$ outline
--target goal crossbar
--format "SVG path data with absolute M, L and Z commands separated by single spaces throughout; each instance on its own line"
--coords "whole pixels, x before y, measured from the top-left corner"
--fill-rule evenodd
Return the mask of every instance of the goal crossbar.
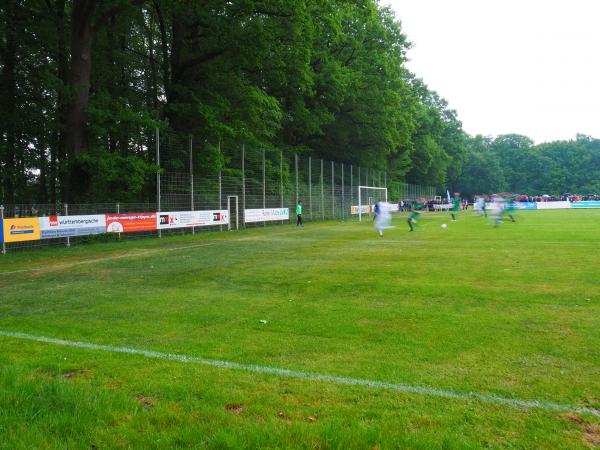
M 388 199 L 388 189 L 385 187 L 365 186 L 359 185 L 358 188 L 358 210 L 359 222 L 363 221 L 362 220 L 362 190 L 365 189 L 377 190 L 384 191 L 385 193 L 385 200 L 387 203 Z

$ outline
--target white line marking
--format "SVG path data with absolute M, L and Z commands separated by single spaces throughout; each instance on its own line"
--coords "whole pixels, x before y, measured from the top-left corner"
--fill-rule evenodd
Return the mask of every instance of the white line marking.
M 271 374 L 284 377 L 339 384 L 393 390 L 398 392 L 462 400 L 474 399 L 484 402 L 522 408 L 536 408 L 548 411 L 588 413 L 600 417 L 600 409 L 581 407 L 545 401 L 513 399 L 492 394 L 446 390 L 423 386 L 417 386 L 364 379 L 352 378 L 298 371 L 265 366 L 238 363 L 227 361 L 202 358 L 186 355 L 165 353 L 154 351 L 81 342 L 32 335 L 23 333 L 0 330 L 0 336 L 78 348 L 136 355 L 153 358 L 176 361 L 186 363 L 193 363 L 222 368 L 242 370 L 255 373 Z

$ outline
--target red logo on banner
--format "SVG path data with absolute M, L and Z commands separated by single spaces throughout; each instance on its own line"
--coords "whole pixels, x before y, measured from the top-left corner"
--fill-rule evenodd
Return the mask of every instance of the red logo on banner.
M 49 226 L 53 227 L 57 227 L 59 225 L 58 220 L 58 216 L 54 215 L 55 216 L 49 216 Z

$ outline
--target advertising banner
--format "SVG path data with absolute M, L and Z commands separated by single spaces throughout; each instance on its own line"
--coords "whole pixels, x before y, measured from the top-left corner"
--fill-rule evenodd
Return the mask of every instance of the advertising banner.
M 1 245 L 4 241 L 3 224 L 3 219 L 0 219 L 0 243 Z
M 4 235 L 4 241 L 8 243 L 13 242 L 31 241 L 40 239 L 40 233 L 39 218 L 35 217 L 36 218 L 20 218 L 4 219 L 3 223 Z
M 550 202 L 537 202 L 537 209 L 562 209 L 571 208 L 571 203 L 568 201 L 552 201 Z
M 451 209 L 452 209 L 453 205 L 452 203 L 447 203 L 445 204 L 434 204 L 433 207 L 435 211 L 439 211 L 443 210 L 448 211 Z
M 106 232 L 120 233 L 122 232 L 151 231 L 157 229 L 157 213 L 131 213 L 129 214 L 118 214 L 106 215 Z
M 534 202 L 516 202 L 512 204 L 513 208 L 517 210 L 536 210 L 538 205 Z
M 244 219 L 246 223 L 269 221 L 282 221 L 289 220 L 289 208 L 271 208 L 267 209 L 244 209 Z
M 571 208 L 579 208 L 577 209 L 584 208 L 600 208 L 600 201 L 581 201 L 579 202 L 572 202 L 571 204 Z
M 79 215 L 77 216 L 52 216 L 39 218 L 41 239 L 55 238 L 101 234 L 106 232 L 106 224 L 105 215 Z
M 158 229 L 169 229 L 221 225 L 228 225 L 228 210 L 208 210 L 206 211 L 195 211 L 173 212 L 161 212 L 157 213 L 157 221 L 156 225 Z
M 361 213 L 362 214 L 369 214 L 371 211 L 371 206 L 369 205 L 362 205 L 361 207 L 360 205 Z M 351 214 L 355 215 L 359 214 L 359 206 L 351 206 Z

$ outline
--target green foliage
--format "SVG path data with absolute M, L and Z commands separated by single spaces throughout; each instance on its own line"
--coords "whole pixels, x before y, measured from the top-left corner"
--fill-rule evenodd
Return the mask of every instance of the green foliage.
M 552 195 L 559 195 L 567 192 L 583 194 L 600 194 L 600 140 L 581 135 L 571 141 L 560 141 L 535 145 L 531 139 L 518 135 L 502 135 L 493 140 L 479 136 L 470 139 L 466 156 L 466 162 L 458 184 L 460 191 L 467 195 L 505 191 L 535 195 L 547 194 Z
M 83 202 L 97 202 L 99 198 L 103 201 L 135 202 L 143 198 L 145 186 L 156 175 L 157 169 L 155 165 L 145 162 L 142 158 L 132 155 L 123 156 L 117 153 L 106 151 L 85 152 L 74 164 L 77 175 L 76 179 L 82 182 L 74 187 L 79 191 L 78 199 Z
M 193 135 L 199 151 L 194 164 L 199 173 L 237 172 L 218 149 L 220 141 L 229 148 L 252 147 L 309 155 L 388 171 L 390 180 L 438 184 L 455 181 L 462 163 L 465 139 L 460 123 L 444 102 L 403 66 L 410 45 L 392 11 L 373 0 L 246 0 L 241 2 L 157 0 L 153 2 L 78 0 L 20 0 L 0 6 L 0 75 L 2 79 L 2 116 L 0 134 L 1 201 L 114 200 L 113 192 L 126 193 L 119 187 L 115 192 L 116 169 L 121 163 L 135 171 L 123 182 L 148 201 L 153 178 L 141 176 L 153 160 L 154 127 L 173 130 L 185 136 Z M 73 49 L 86 49 L 82 29 L 91 34 L 89 75 L 79 66 L 75 83 Z M 169 170 L 184 170 L 187 160 L 182 151 L 167 154 L 160 164 Z M 89 96 L 77 97 L 83 108 L 72 123 L 73 98 L 89 88 Z M 77 123 L 83 124 L 82 136 L 77 137 Z M 138 186 L 142 178 L 148 186 Z

